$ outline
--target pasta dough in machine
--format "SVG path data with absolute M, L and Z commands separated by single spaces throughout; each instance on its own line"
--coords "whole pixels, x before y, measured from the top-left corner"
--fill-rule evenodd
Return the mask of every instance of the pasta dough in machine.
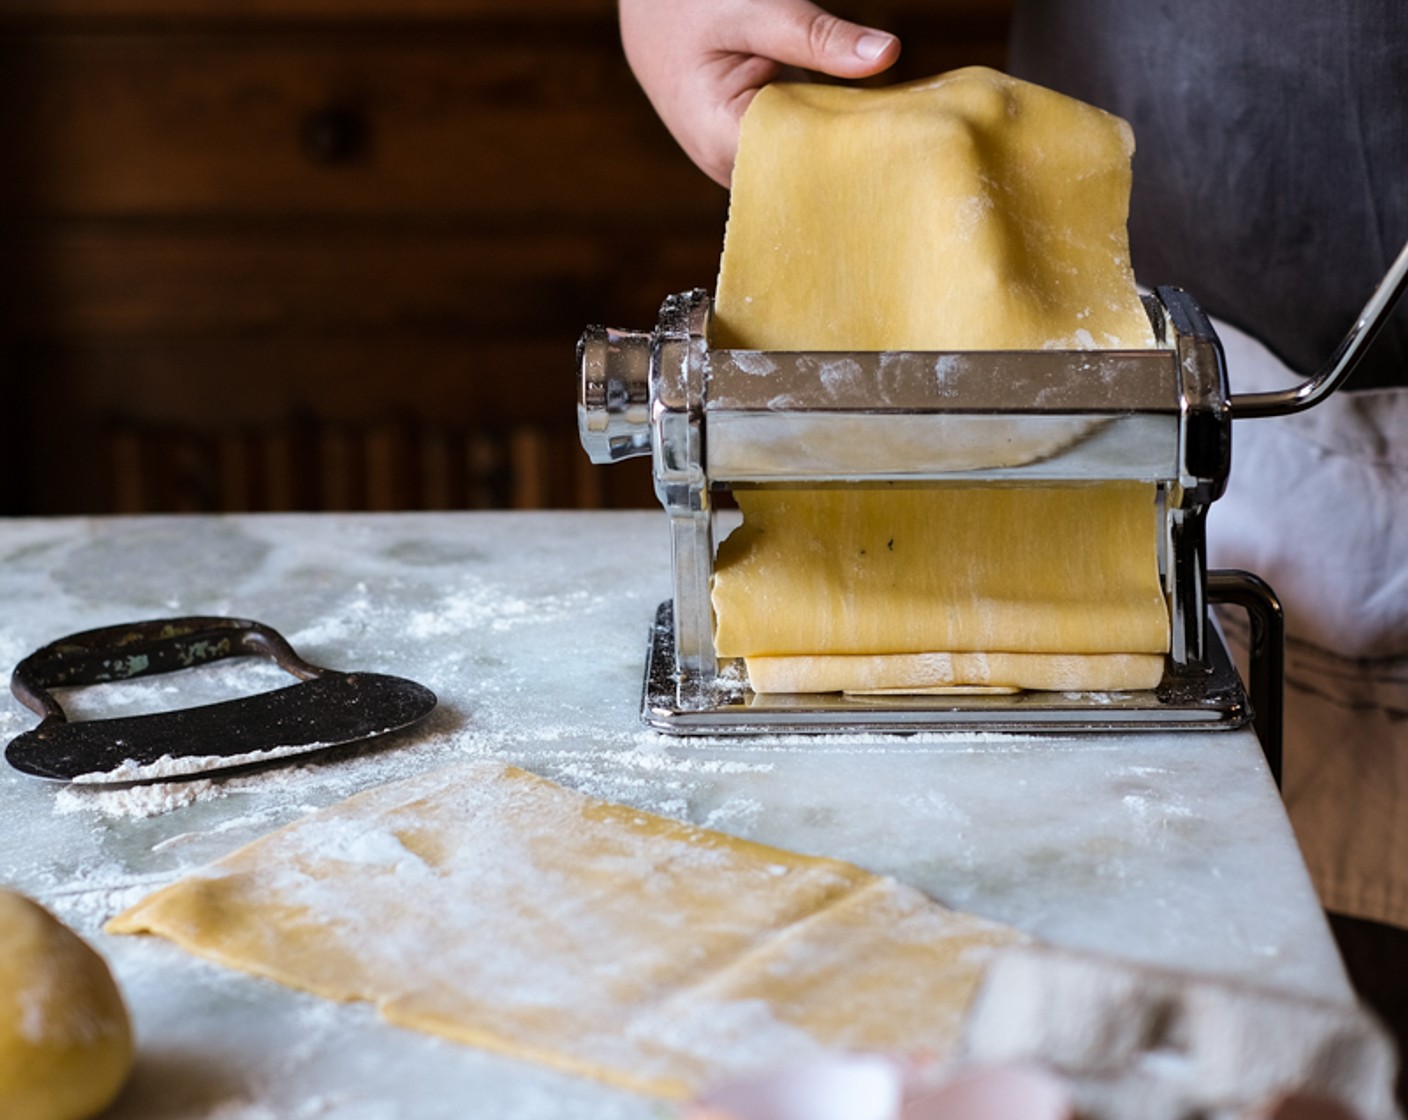
M 1208 576 L 1203 550 L 1206 510 L 1226 484 L 1234 402 L 1213 326 L 1187 293 L 1166 287 L 1141 300 L 1134 286 L 1125 234 L 1132 140 L 1124 123 L 1082 103 L 978 67 L 888 90 L 776 85 L 762 91 L 745 118 L 717 298 L 698 291 L 667 299 L 652 333 L 589 328 L 579 345 L 581 438 L 598 462 L 649 452 L 672 529 L 675 593 L 655 625 L 644 710 L 647 722 L 673 731 L 949 727 L 973 722 L 1008 727 L 1235 726 L 1250 717 L 1246 696 L 1207 614 L 1211 586 L 1275 619 L 1275 602 L 1252 576 Z M 745 512 L 745 527 L 714 549 L 714 517 L 720 492 L 731 491 Z M 935 691 L 952 685 L 1055 690 L 999 696 L 893 696 L 894 689 Z M 1317 380 L 1316 398 L 1341 381 L 1354 346 Z M 1245 415 L 1268 415 L 1300 405 L 1246 400 Z M 888 525 L 906 526 L 903 559 Z

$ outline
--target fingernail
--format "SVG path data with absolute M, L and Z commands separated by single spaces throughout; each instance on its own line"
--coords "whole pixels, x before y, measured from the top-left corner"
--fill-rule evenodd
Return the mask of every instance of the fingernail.
M 894 37 L 887 34 L 867 32 L 858 39 L 854 48 L 856 55 L 868 62 L 872 62 L 879 58 L 891 45 L 894 41 Z

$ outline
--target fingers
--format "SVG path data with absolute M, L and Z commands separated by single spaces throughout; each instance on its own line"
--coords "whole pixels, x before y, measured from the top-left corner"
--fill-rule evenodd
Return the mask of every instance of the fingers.
M 690 158 L 721 185 L 729 185 L 743 112 L 758 90 L 778 76 L 783 67 L 803 68 L 842 78 L 862 78 L 885 69 L 899 56 L 899 40 L 894 36 L 839 19 L 807 0 L 619 0 L 621 35 L 627 59 L 655 109 Z
M 735 26 L 734 31 L 740 41 L 731 48 L 749 52 L 787 65 L 796 66 L 838 77 L 858 78 L 882 72 L 898 58 L 900 47 L 899 39 L 890 33 L 840 19 L 807 0 L 773 0 L 769 3 L 755 5 L 752 15 Z
M 739 116 L 731 112 L 718 111 L 714 113 L 705 126 L 701 127 L 688 145 L 682 145 L 695 164 L 717 183 L 727 188 L 731 185 L 733 168 L 738 148 L 740 128 Z

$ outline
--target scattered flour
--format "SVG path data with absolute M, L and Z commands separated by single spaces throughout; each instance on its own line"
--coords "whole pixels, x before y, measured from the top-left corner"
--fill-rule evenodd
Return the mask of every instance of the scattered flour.
M 575 590 L 555 595 L 528 598 L 510 595 L 486 585 L 477 585 L 453 592 L 443 597 L 434 610 L 413 611 L 405 622 L 404 633 L 414 639 L 429 639 L 486 628 L 495 632 L 504 632 L 521 626 L 557 623 L 577 617 L 591 597 L 586 591 Z
M 135 782 L 150 782 L 164 779 L 181 778 L 209 771 L 231 769 L 273 761 L 284 757 L 316 751 L 334 745 L 327 743 L 311 743 L 299 745 L 279 747 L 233 755 L 173 756 L 167 753 L 151 763 L 142 764 L 130 759 L 109 771 L 84 774 L 73 779 L 74 784 L 109 784 Z
M 114 789 L 89 789 L 78 783 L 60 789 L 55 799 L 54 812 L 58 815 L 95 811 L 105 816 L 138 819 L 153 817 L 223 793 L 218 782 L 208 779 L 139 785 Z
M 765 810 L 763 804 L 754 798 L 740 796 L 731 798 L 707 814 L 703 823 L 704 827 L 737 834 L 749 834 Z

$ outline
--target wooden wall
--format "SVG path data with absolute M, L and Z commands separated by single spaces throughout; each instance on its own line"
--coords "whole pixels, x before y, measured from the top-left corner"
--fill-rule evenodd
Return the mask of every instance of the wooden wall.
M 727 198 L 682 156 L 652 113 L 621 58 L 611 0 L 5 0 L 0 26 L 0 513 L 590 506 L 652 504 L 646 463 L 591 467 L 575 437 L 574 341 L 588 321 L 648 328 L 664 294 L 713 283 Z M 880 0 L 836 7 L 906 37 L 903 77 L 1002 58 L 1007 0 Z

